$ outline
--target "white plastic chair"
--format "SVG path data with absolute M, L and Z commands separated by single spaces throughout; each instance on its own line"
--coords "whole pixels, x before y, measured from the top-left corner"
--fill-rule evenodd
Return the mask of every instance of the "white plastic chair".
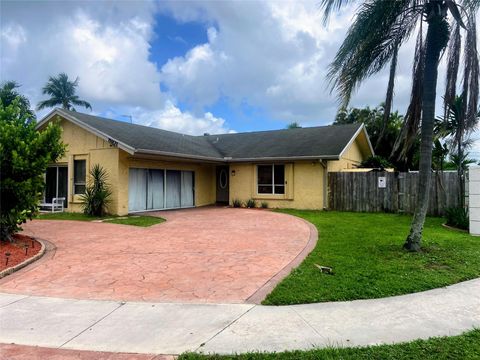
M 62 197 L 58 198 L 53 198 L 51 203 L 48 203 L 44 202 L 39 205 L 42 208 L 48 208 L 50 212 L 54 213 L 55 212 L 63 212 L 64 210 L 64 202 L 66 199 L 65 197 Z

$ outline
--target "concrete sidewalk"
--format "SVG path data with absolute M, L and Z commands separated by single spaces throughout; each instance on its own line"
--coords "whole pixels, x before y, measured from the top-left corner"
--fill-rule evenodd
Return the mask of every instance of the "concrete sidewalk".
M 447 287 L 414 294 L 381 299 L 275 307 L 245 304 L 184 304 L 133 302 L 121 303 L 112 301 L 82 300 L 27 296 L 0 293 L 0 343 L 12 343 L 57 348 L 84 350 L 157 354 L 177 354 L 187 351 L 226 353 L 254 351 L 277 351 L 323 347 L 328 345 L 347 346 L 400 342 L 435 336 L 455 335 L 480 326 L 480 278 Z

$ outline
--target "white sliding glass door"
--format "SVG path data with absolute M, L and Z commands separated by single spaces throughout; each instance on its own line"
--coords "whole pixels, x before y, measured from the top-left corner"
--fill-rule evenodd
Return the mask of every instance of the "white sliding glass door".
M 155 169 L 149 169 L 129 168 L 129 212 L 151 210 L 172 209 L 177 208 L 190 207 L 194 207 L 194 173 L 190 171 Z
M 139 211 L 146 210 L 146 206 L 147 186 L 147 180 L 146 173 L 145 169 L 129 169 L 129 211 Z
M 156 209 L 164 209 L 164 170 L 154 170 L 148 170 L 147 193 L 147 210 Z
M 65 198 L 64 207 L 68 207 L 68 198 L 67 194 L 68 190 L 68 170 L 67 166 L 51 166 L 46 169 L 45 180 L 44 202 L 51 203 L 53 198 Z
M 194 206 L 194 176 L 192 171 L 181 171 L 181 207 L 190 207 Z
M 167 170 L 166 173 L 166 208 L 179 208 L 181 205 L 181 171 Z

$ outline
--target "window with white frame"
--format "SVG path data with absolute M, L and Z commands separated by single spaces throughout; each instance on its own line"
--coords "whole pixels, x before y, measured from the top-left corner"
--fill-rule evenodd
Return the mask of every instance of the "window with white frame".
M 270 165 L 257 165 L 257 194 L 285 194 L 285 166 L 282 164 L 272 164 Z

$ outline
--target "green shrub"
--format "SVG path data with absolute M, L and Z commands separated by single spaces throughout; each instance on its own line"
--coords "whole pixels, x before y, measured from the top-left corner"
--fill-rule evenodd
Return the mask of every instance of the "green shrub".
M 249 199 L 248 201 L 247 199 L 246 206 L 248 208 L 255 208 L 256 206 L 257 205 L 255 200 L 253 199 Z
M 12 235 L 21 230 L 21 225 L 34 217 L 45 186 L 44 175 L 48 164 L 55 162 L 64 152 L 65 148 L 61 141 L 61 127 L 55 122 L 51 122 L 40 131 L 35 130 L 36 122 L 30 115 L 31 111 L 22 99 L 13 93 L 14 100 L 9 103 L 4 101 L 4 92 L 0 97 L 0 223 L 0 241 L 12 241 Z
M 242 207 L 242 201 L 238 199 L 234 199 L 232 203 L 232 204 L 234 208 L 238 208 Z
M 268 203 L 266 201 L 262 201 L 264 202 L 261 202 L 261 208 L 265 209 L 268 208 Z
M 446 224 L 460 229 L 468 230 L 469 228 L 469 219 L 468 210 L 464 208 L 458 207 L 454 208 L 450 208 L 446 210 Z
M 90 171 L 90 180 L 88 185 L 85 190 L 85 194 L 81 195 L 82 207 L 85 214 L 88 215 L 100 217 L 105 215 L 107 211 L 107 207 L 111 200 L 111 192 L 110 187 L 107 183 L 108 174 L 105 169 L 98 164 L 95 164 Z
M 361 168 L 369 168 L 378 169 L 393 168 L 394 166 L 386 159 L 381 156 L 376 155 L 368 158 L 363 161 L 362 162 L 358 167 Z

